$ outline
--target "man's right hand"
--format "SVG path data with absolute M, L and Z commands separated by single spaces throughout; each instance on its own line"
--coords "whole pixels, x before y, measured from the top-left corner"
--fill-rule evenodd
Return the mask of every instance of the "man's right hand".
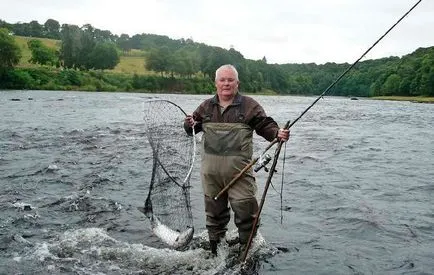
M 188 126 L 193 127 L 195 125 L 195 121 L 192 115 L 187 115 L 184 121 L 185 121 L 185 122 Z

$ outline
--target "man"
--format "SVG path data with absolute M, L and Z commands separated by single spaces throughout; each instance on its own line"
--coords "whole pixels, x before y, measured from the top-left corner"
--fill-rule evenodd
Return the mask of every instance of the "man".
M 193 126 L 196 132 L 203 131 L 202 141 L 203 145 L 202 151 L 201 178 L 205 202 L 206 224 L 212 253 L 216 256 L 218 243 L 224 238 L 230 218 L 230 210 L 228 206 L 228 200 L 234 213 L 234 222 L 238 229 L 241 254 L 245 250 L 258 209 L 258 203 L 256 197 L 257 187 L 251 168 L 231 186 L 225 194 L 214 200 L 215 196 L 247 165 L 251 162 L 253 153 L 253 131 L 270 142 L 276 138 L 286 142 L 289 137 L 289 130 L 281 129 L 271 117 L 267 117 L 265 112 L 259 103 L 252 98 L 238 93 L 239 78 L 236 68 L 231 65 L 224 65 L 217 69 L 215 78 L 216 96 L 206 100 L 195 110 L 193 114 L 186 117 L 184 124 L 187 133 L 191 135 Z

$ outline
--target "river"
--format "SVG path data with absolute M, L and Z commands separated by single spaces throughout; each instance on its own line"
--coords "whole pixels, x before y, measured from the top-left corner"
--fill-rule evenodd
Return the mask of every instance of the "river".
M 152 235 L 147 218 L 135 208 L 143 204 L 149 186 L 152 160 L 144 129 L 143 102 L 151 97 L 172 100 L 190 114 L 207 95 L 182 95 L 127 93 L 94 93 L 66 91 L 0 91 L 0 238 L 0 274 L 229 274 L 236 272 L 220 258 L 209 258 L 203 248 L 176 252 L 165 247 Z M 268 191 L 262 214 L 261 234 L 273 253 L 259 261 L 255 270 L 256 274 L 434 274 L 434 105 L 417 103 L 334 97 L 324 97 L 292 127 L 290 140 L 283 148 L 272 186 Z M 254 96 L 280 125 L 299 116 L 316 97 L 280 96 Z M 191 197 L 196 235 L 205 234 L 203 203 L 199 180 L 199 166 L 193 170 Z M 267 174 L 262 170 L 257 175 L 260 199 Z M 267 143 L 255 135 L 255 154 L 259 154 Z

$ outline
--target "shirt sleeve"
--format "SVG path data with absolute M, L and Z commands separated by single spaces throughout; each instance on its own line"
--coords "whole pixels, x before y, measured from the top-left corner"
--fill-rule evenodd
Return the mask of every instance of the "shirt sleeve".
M 198 133 L 202 131 L 202 117 L 200 114 L 200 110 L 202 106 L 201 104 L 193 113 L 193 118 L 196 122 L 194 129 L 195 133 Z M 189 136 L 192 136 L 193 134 L 193 128 L 189 126 L 185 121 L 183 126 L 186 132 Z
M 255 102 L 255 103 L 251 108 L 251 115 L 252 117 L 249 124 L 255 131 L 259 135 L 263 137 L 267 140 L 270 141 L 274 140 L 277 136 L 279 128 L 278 124 L 274 120 L 272 117 L 268 117 L 265 112 L 263 108 L 259 103 Z

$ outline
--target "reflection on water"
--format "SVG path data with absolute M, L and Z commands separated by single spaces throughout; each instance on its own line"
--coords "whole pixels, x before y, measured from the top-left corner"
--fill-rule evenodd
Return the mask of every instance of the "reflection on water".
M 171 251 L 150 234 L 148 219 L 135 208 L 142 206 L 149 182 L 152 163 L 149 145 L 144 134 L 143 101 L 157 96 L 174 101 L 190 114 L 207 95 L 165 95 L 31 91 L 0 92 L 0 210 L 0 269 L 6 274 L 58 274 L 65 273 L 88 274 L 104 273 L 109 274 L 170 274 L 237 273 L 237 268 L 225 259 L 210 259 L 207 251 L 199 246 L 185 251 Z M 397 102 L 325 97 L 292 127 L 291 138 L 284 150 L 264 206 L 261 229 L 266 245 L 255 268 L 261 274 L 434 274 L 434 236 L 434 207 L 432 201 L 434 190 L 434 105 Z M 294 120 L 316 98 L 296 97 L 255 96 L 267 112 L 282 126 L 288 120 Z M 203 201 L 200 188 L 198 166 L 192 176 L 192 204 L 198 238 L 204 231 Z M 269 143 L 255 136 L 255 149 L 259 154 Z M 260 196 L 266 177 L 265 170 L 257 174 Z

